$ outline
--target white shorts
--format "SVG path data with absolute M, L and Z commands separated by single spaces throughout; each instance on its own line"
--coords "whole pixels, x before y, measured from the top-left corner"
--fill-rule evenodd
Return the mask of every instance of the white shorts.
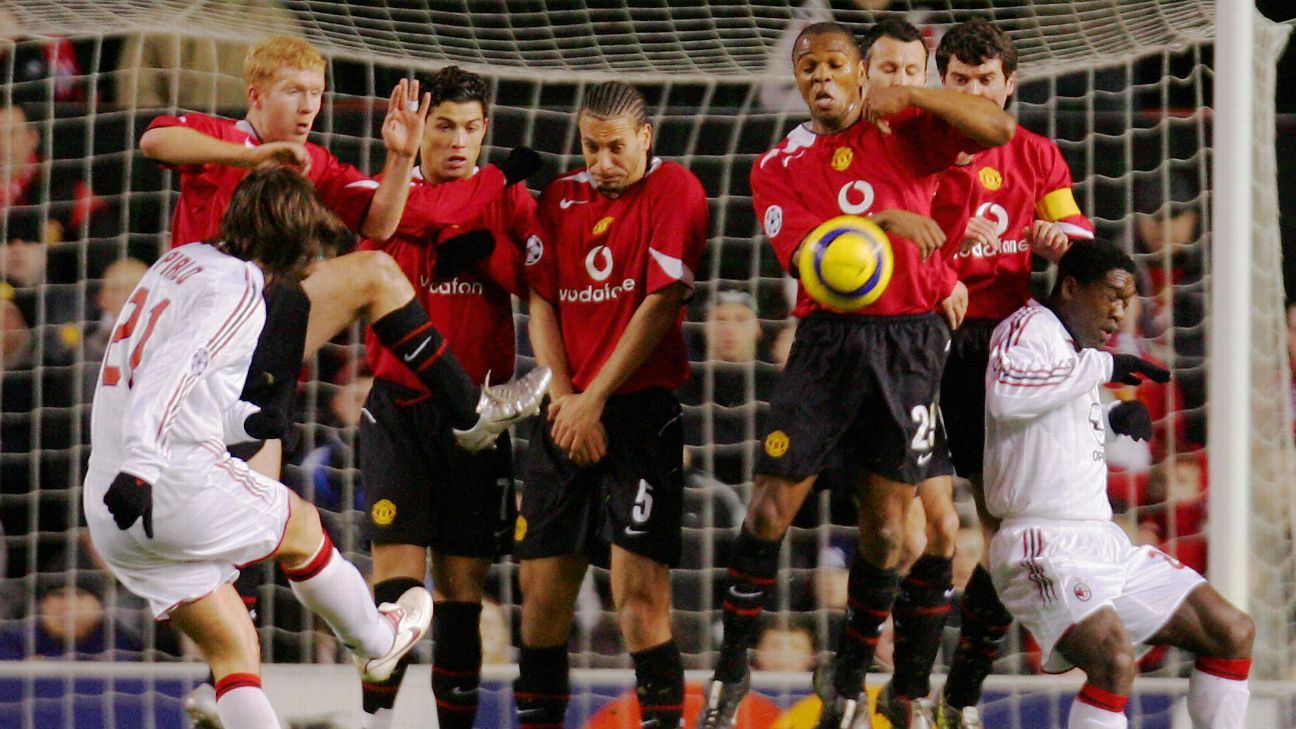
M 283 485 L 250 469 L 245 462 L 224 454 L 207 453 L 187 460 L 185 468 L 170 468 L 153 487 L 153 539 L 145 536 L 141 519 L 124 531 L 117 528 L 102 499 L 114 475 L 88 474 L 83 494 L 85 513 L 95 547 L 124 586 L 147 601 L 156 619 L 165 619 L 174 607 L 199 599 L 238 577 L 240 568 L 265 559 L 278 549 L 290 516 L 290 491 Z
M 991 573 L 998 595 L 1011 614 L 1032 633 L 1045 655 L 1044 670 L 1055 674 L 1073 667 L 1055 648 L 1058 641 L 1072 627 L 1102 607 L 1111 606 L 1122 621 L 1133 645 L 1141 644 L 1156 634 L 1169 620 L 1192 590 L 1204 582 L 1203 576 L 1153 546 L 1133 546 L 1123 529 L 1110 521 L 1066 522 L 1042 520 L 1006 521 L 990 544 Z

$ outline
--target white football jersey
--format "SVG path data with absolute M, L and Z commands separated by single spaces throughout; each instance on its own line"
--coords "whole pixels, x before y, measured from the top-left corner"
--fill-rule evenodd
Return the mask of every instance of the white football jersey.
M 249 406 L 238 401 L 266 315 L 262 295 L 264 277 L 257 265 L 232 257 L 207 244 L 195 243 L 172 249 L 148 270 L 119 315 L 101 368 L 92 408 L 91 452 L 87 482 L 105 485 L 121 470 L 154 484 L 170 469 L 180 469 L 197 453 L 223 454 L 231 429 L 239 429 Z
M 1113 365 L 1111 354 L 1093 348 L 1077 349 L 1074 341 L 1054 312 L 1033 300 L 998 325 L 992 336 L 989 363 L 985 377 L 986 395 L 984 469 L 985 493 L 989 513 L 1000 519 L 1041 518 L 1072 520 L 1109 520 L 1113 514 L 1106 494 L 1107 475 L 1105 448 L 1107 435 L 1106 410 L 1099 397 L 1099 388 L 1110 379 Z

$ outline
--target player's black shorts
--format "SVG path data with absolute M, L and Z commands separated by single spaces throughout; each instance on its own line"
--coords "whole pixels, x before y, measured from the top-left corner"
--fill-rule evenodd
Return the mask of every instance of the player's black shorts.
M 240 399 L 287 415 L 291 414 L 297 379 L 302 367 L 311 303 L 300 283 L 295 280 L 276 279 L 264 289 L 266 319 L 254 351 Z M 248 460 L 263 447 L 260 440 L 232 446 L 229 450 L 234 456 Z
M 857 317 L 817 312 L 806 317 L 798 327 L 785 370 L 772 395 L 756 473 L 800 480 L 830 468 L 862 469 L 891 480 L 911 484 L 953 472 L 938 415 L 939 388 L 949 340 L 948 325 L 936 315 Z
M 420 393 L 377 379 L 365 403 L 359 430 L 359 457 L 365 492 L 367 535 L 374 544 L 409 544 L 429 547 L 445 555 L 490 558 L 510 552 L 516 513 L 513 483 L 511 446 L 507 432 L 501 435 L 494 447 L 472 455 L 456 445 L 449 419 Z
M 607 565 L 611 544 L 672 567 L 680 562 L 683 493 L 681 405 L 673 393 L 659 387 L 609 398 L 601 418 L 607 435 L 608 454 L 596 465 L 579 468 L 554 444 L 545 412 L 541 414 L 528 451 L 515 553 L 521 560 L 584 553 L 594 564 Z
M 981 473 L 984 453 L 985 374 L 988 364 L 990 340 L 998 321 L 986 319 L 967 320 L 953 333 L 950 351 L 941 385 L 941 409 L 953 464 L 956 472 L 961 476 L 967 478 Z

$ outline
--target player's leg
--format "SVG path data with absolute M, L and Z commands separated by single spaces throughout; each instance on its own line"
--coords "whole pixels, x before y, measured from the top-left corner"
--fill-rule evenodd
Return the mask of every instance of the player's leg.
M 1216 729 L 1240 729 L 1244 724 L 1249 694 L 1247 686 L 1255 631 L 1254 623 L 1248 615 L 1231 604 L 1210 585 L 1203 582 L 1191 592 L 1167 623 L 1148 641 L 1155 644 L 1168 644 L 1190 651 L 1198 657 L 1189 680 L 1188 709 L 1195 726 Z
M 684 676 L 682 659 L 671 634 L 669 617 L 670 605 L 670 571 L 667 565 L 614 544 L 611 557 L 611 571 L 613 598 L 622 635 L 633 660 L 636 675 L 637 695 L 644 729 L 673 729 L 681 725 L 683 708 Z
M 997 595 L 989 570 L 989 546 L 998 528 L 998 521 L 989 514 L 985 506 L 983 482 L 979 473 L 969 478 L 985 548 L 960 598 L 960 636 L 941 695 L 938 710 L 942 729 L 961 729 L 964 714 L 980 718 L 975 709 L 980 700 L 983 685 L 1001 651 L 1014 618 Z
M 394 603 L 408 590 L 423 587 L 427 564 L 427 548 L 413 544 L 371 544 L 373 595 L 374 604 Z M 362 729 L 388 729 L 391 725 L 396 697 L 404 677 L 407 661 L 401 660 L 386 680 L 378 682 L 361 681 L 363 710 Z M 437 617 L 434 610 L 433 620 Z
M 680 404 L 673 394 L 661 389 L 649 389 L 636 394 L 613 397 L 605 408 L 603 420 L 608 433 L 609 451 L 604 463 L 608 513 L 612 526 L 611 577 L 613 598 L 621 631 L 633 659 L 640 710 L 644 729 L 674 729 L 682 725 L 684 674 L 682 659 L 670 631 L 670 568 L 678 564 L 682 550 L 683 466 L 683 440 Z
M 520 578 L 523 596 L 521 624 L 522 641 L 519 663 L 519 676 L 514 686 L 519 729 L 552 729 L 563 725 L 569 698 L 568 640 L 572 624 L 575 602 L 589 562 L 583 555 L 573 554 L 533 559 L 521 559 Z
M 432 569 L 437 601 L 433 624 L 434 651 L 431 684 L 437 707 L 438 725 L 441 729 L 471 729 L 477 712 L 482 660 L 480 623 L 484 586 L 492 561 L 483 557 L 461 556 L 434 552 Z
M 219 719 L 225 727 L 246 727 L 250 729 L 279 729 L 280 723 L 261 687 L 259 640 L 244 604 L 232 585 L 224 584 L 205 597 L 176 607 L 170 614 L 173 625 L 193 640 L 202 652 L 212 671 Z
M 1099 609 L 1072 626 L 1057 642 L 1056 649 L 1068 661 L 1086 673 L 1086 681 L 1080 690 L 1069 714 L 1068 729 L 1125 729 L 1128 723 L 1124 712 L 1137 670 L 1135 653 L 1129 636 L 1116 610 L 1109 605 Z
M 393 259 L 382 251 L 362 251 L 318 262 L 302 285 L 312 303 L 304 353 L 311 354 L 363 313 L 380 341 L 397 355 L 429 390 L 456 430 L 461 445 L 473 451 L 487 447 L 511 423 L 536 412 L 547 389 L 550 375 L 546 368 L 538 367 L 517 381 L 487 388 L 485 392 L 471 381 L 415 296 L 413 287 Z
M 895 633 L 895 664 L 893 678 L 883 693 L 887 700 L 879 699 L 880 711 L 889 716 L 902 714 L 901 705 L 915 700 L 925 702 L 930 692 L 930 674 L 944 634 L 944 626 L 951 606 L 954 547 L 960 521 L 953 502 L 953 482 L 949 475 L 927 479 L 918 486 L 919 503 L 924 516 L 923 523 L 926 547 L 903 579 L 893 610 Z M 889 712 L 885 704 L 894 706 L 895 710 Z M 934 705 L 923 710 L 934 709 Z
M 355 653 L 367 680 L 384 680 L 400 660 L 427 631 L 431 621 L 432 603 L 430 594 L 420 587 L 407 590 L 396 603 L 380 611 L 370 601 L 368 587 L 356 567 L 342 557 L 321 525 L 316 508 L 290 493 L 291 512 L 281 544 L 270 557 L 279 563 L 299 601 L 327 622 L 340 640 Z
M 817 474 L 830 464 L 848 427 L 855 419 L 862 397 L 859 368 L 864 356 L 858 334 L 861 325 L 854 320 L 828 315 L 811 315 L 798 326 L 789 360 L 771 398 L 769 418 L 756 469 L 755 482 L 744 523 L 731 549 L 723 610 L 723 644 L 698 725 L 707 729 L 732 726 L 739 702 L 747 691 L 749 676 L 748 651 L 756 636 L 761 613 L 777 575 L 778 556 L 784 534 L 814 484 Z

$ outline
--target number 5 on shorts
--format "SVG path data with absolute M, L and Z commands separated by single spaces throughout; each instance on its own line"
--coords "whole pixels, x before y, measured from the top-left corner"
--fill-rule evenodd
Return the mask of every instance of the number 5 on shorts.
M 653 500 L 651 492 L 651 486 L 646 480 L 641 479 L 632 511 L 632 519 L 637 524 L 643 524 L 649 519 L 653 504 Z

